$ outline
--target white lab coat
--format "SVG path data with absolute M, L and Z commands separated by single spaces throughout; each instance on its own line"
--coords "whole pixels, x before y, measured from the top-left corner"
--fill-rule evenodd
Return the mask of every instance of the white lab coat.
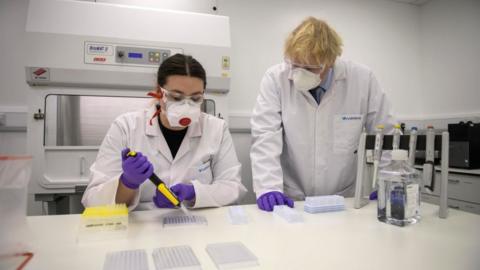
M 331 87 L 323 96 L 319 106 L 309 92 L 301 92 L 294 89 L 291 79 L 291 68 L 286 62 L 272 67 L 264 75 L 251 121 L 253 141 L 251 151 L 253 183 L 257 198 L 268 191 L 279 191 L 296 200 L 302 200 L 307 196 L 339 194 L 346 196 L 353 196 L 356 173 L 356 152 L 361 132 L 364 126 L 368 132 L 374 132 L 376 124 L 384 124 L 386 133 L 391 132 L 395 121 L 391 113 L 391 107 L 371 70 L 364 66 L 338 58 L 334 65 L 334 77 Z
M 111 204 L 115 203 L 115 198 L 120 176 L 122 172 L 121 161 L 121 150 L 128 147 L 132 150 L 142 152 L 154 166 L 154 172 L 169 186 L 179 183 L 192 183 L 197 194 L 193 208 L 222 206 L 237 202 L 246 192 L 246 188 L 242 185 L 240 175 L 241 165 L 237 158 L 231 136 L 225 121 L 207 114 L 202 113 L 198 123 L 193 124 L 189 127 L 174 160 L 156 118 L 150 126 L 149 120 L 156 110 L 152 105 L 149 109 L 123 114 L 114 121 L 104 139 L 95 162 L 91 167 L 90 182 L 82 199 L 84 206 Z M 155 187 L 148 179 L 140 187 L 129 209 L 135 209 L 139 202 L 143 203 L 140 208 L 152 208 L 152 198 L 155 194 Z

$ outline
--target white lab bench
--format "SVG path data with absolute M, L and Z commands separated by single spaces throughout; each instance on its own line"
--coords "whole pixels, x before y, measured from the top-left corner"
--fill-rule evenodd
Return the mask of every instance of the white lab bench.
M 422 219 L 420 223 L 406 227 L 397 227 L 376 221 L 376 203 L 372 202 L 359 210 L 353 209 L 353 199 L 346 199 L 347 211 L 316 214 L 303 213 L 303 202 L 296 202 L 295 207 L 304 217 L 304 223 L 289 223 L 271 213 L 261 211 L 254 205 L 244 205 L 250 222 L 246 225 L 231 225 L 228 220 L 228 207 L 195 210 L 193 214 L 205 216 L 208 220 L 208 226 L 195 226 L 163 227 L 161 217 L 170 210 L 135 211 L 130 214 L 128 237 L 123 239 L 82 243 L 76 243 L 77 231 L 80 215 L 42 216 L 31 216 L 26 219 L 32 231 L 31 243 L 34 248 L 34 256 L 25 269 L 102 269 L 106 252 L 133 249 L 145 249 L 148 255 L 150 270 L 155 270 L 151 254 L 154 248 L 181 245 L 190 245 L 197 256 L 203 269 L 216 269 L 205 249 L 207 244 L 221 242 L 240 241 L 258 257 L 259 266 L 250 269 L 433 269 L 480 269 L 480 216 L 465 212 L 450 209 L 448 219 L 438 219 L 438 206 L 422 203 Z

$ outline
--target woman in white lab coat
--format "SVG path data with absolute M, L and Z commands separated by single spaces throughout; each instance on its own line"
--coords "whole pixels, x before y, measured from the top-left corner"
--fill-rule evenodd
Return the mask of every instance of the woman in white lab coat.
M 200 63 L 190 56 L 177 54 L 165 60 L 159 67 L 156 92 L 152 94 L 157 98 L 158 102 L 150 107 L 140 111 L 127 113 L 118 117 L 112 124 L 101 145 L 96 161 L 91 167 L 90 182 L 82 199 L 84 207 L 117 203 L 126 203 L 130 209 L 136 208 L 140 203 L 147 208 L 152 205 L 162 208 L 174 207 L 156 188 L 148 178 L 153 172 L 183 201 L 189 206 L 195 208 L 224 206 L 238 201 L 247 192 L 241 182 L 240 173 L 241 166 L 237 158 L 230 133 L 226 124 L 223 120 L 201 112 L 200 109 L 206 85 L 206 74 Z M 126 155 L 131 150 L 137 152 L 137 156 L 131 157 Z
M 251 122 L 253 140 L 251 155 L 253 182 L 259 208 L 271 212 L 274 206 L 286 204 L 293 207 L 293 199 L 302 200 L 307 196 L 339 194 L 347 196 L 353 195 L 356 171 L 356 155 L 359 138 L 363 128 L 372 133 L 377 124 L 384 124 L 386 133 L 392 131 L 394 120 L 390 112 L 391 108 L 372 71 L 364 66 L 338 58 L 342 51 L 342 42 L 336 32 L 323 21 L 310 17 L 300 24 L 288 37 L 285 48 L 285 62 L 271 67 L 264 75 Z

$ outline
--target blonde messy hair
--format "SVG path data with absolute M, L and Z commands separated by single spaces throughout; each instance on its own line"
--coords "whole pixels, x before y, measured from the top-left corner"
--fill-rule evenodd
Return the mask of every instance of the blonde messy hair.
M 292 61 L 310 65 L 318 65 L 328 63 L 333 63 L 337 57 L 341 55 L 343 42 L 340 37 L 333 28 L 332 28 L 324 21 L 312 17 L 308 17 L 298 26 L 291 32 L 286 41 L 284 54 L 286 58 Z

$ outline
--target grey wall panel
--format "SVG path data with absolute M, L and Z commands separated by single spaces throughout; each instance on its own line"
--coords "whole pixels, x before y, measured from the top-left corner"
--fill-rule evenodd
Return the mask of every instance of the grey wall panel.
M 252 180 L 252 176 L 250 156 L 251 137 L 250 133 L 238 132 L 233 132 L 232 136 L 236 151 L 237 155 L 242 166 L 242 182 L 248 190 L 248 192 L 241 202 L 243 204 L 252 204 L 256 202 L 256 198 L 253 191 Z

